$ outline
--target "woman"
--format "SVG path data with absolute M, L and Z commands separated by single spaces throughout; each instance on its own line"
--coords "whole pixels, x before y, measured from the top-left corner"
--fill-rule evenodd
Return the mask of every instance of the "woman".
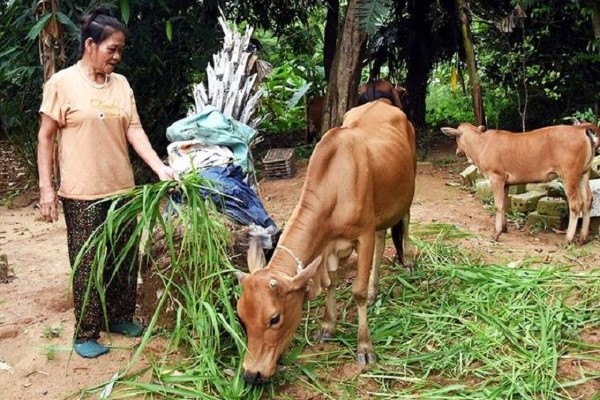
M 57 203 L 60 197 L 66 220 L 69 256 L 72 267 L 79 251 L 90 235 L 106 218 L 110 202 L 97 202 L 130 190 L 135 184 L 128 152 L 128 143 L 161 180 L 178 179 L 177 174 L 168 166 L 163 163 L 152 148 L 140 122 L 132 90 L 126 78 L 114 71 L 121 58 L 125 43 L 125 28 L 105 8 L 98 8 L 83 19 L 80 38 L 79 59 L 76 64 L 54 74 L 45 84 L 40 112 L 41 122 L 38 137 L 38 159 L 41 217 L 49 223 L 58 219 Z M 97 342 L 105 321 L 97 291 L 87 289 L 93 257 L 91 250 L 82 260 L 74 274 L 73 291 L 76 322 L 74 338 L 74 349 L 82 357 L 93 358 L 108 352 L 109 348 Z M 134 253 L 118 274 L 105 289 L 109 327 L 109 331 L 134 336 L 142 335 L 143 327 L 133 322 L 137 276 Z M 60 186 L 57 193 L 52 185 L 53 144 L 58 133 L 60 137 L 59 159 L 60 175 Z M 105 265 L 106 274 L 111 273 L 111 265 Z M 120 235 L 127 238 L 129 234 Z

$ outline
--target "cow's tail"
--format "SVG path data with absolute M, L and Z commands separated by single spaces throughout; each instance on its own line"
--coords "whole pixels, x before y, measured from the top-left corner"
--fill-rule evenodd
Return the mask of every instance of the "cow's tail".
M 585 122 L 586 123 L 581 123 L 577 124 L 577 126 L 585 129 L 585 133 L 589 140 L 592 148 L 592 155 L 597 154 L 598 150 L 600 147 L 600 127 L 594 124 Z
M 391 230 L 391 234 L 393 243 L 396 250 L 396 257 L 398 262 L 404 265 L 403 241 L 403 220 L 400 220 L 399 222 L 392 226 Z

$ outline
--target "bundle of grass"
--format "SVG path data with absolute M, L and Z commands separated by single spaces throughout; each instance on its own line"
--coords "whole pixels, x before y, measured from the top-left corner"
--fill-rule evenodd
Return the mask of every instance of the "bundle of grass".
M 166 222 L 173 225 L 172 229 L 165 230 L 160 226 L 154 228 L 151 235 L 151 239 L 143 248 L 141 256 L 140 271 L 142 282 L 139 292 L 140 317 L 147 320 L 151 319 L 158 307 L 159 303 L 167 285 L 175 285 L 177 290 L 167 291 L 170 295 L 161 309 L 156 326 L 162 328 L 173 329 L 177 322 L 177 311 L 185 301 L 181 296 L 182 292 L 179 288 L 186 286 L 185 278 L 196 272 L 190 270 L 194 265 L 181 262 L 174 265 L 172 255 L 168 248 L 172 245 L 176 252 L 185 251 L 186 243 L 186 234 L 189 225 L 175 211 L 163 215 Z M 206 210 L 209 219 L 218 226 L 216 240 L 223 242 L 226 259 L 221 265 L 227 269 L 235 268 L 242 270 L 248 270 L 246 258 L 248 249 L 249 227 L 234 222 L 217 212 L 210 206 Z M 185 272 L 181 271 L 183 267 Z
M 244 342 L 240 336 L 242 331 L 236 315 L 234 293 L 236 283 L 228 253 L 230 246 L 228 229 L 223 216 L 218 216 L 213 204 L 200 197 L 200 189 L 210 188 L 210 183 L 192 173 L 182 177 L 181 182 L 163 182 L 139 187 L 113 200 L 107 220 L 86 243 L 80 255 L 91 249 L 95 255 L 92 274 L 104 308 L 106 308 L 103 265 L 124 226 L 135 224 L 133 232 L 120 254 L 115 254 L 116 270 L 129 267 L 124 263 L 128 251 L 133 250 L 145 254 L 143 258 L 148 268 L 157 263 L 162 267 L 152 269 L 153 278 L 160 280 L 162 289 L 152 295 L 160 294 L 140 345 L 128 366 L 107 385 L 114 396 L 130 396 L 158 394 L 167 398 L 259 398 L 260 390 L 247 388 L 239 378 L 240 356 L 243 352 Z M 146 354 L 145 368 L 139 369 L 140 355 L 158 332 L 157 328 L 167 306 L 172 307 L 168 333 L 169 341 L 161 359 L 148 359 L 152 354 Z M 137 372 L 131 375 L 134 365 Z

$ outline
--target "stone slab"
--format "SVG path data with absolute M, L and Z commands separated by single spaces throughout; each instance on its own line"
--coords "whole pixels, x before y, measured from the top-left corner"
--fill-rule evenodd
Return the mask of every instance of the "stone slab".
M 543 230 L 548 229 L 563 229 L 566 227 L 566 223 L 567 219 L 556 216 L 541 215 L 536 211 L 528 213 L 525 224 L 528 228 L 533 229 L 539 229 Z
M 600 216 L 600 179 L 592 179 L 594 180 L 590 180 L 590 185 L 592 192 L 593 198 L 591 210 L 591 215 L 592 217 L 596 217 Z

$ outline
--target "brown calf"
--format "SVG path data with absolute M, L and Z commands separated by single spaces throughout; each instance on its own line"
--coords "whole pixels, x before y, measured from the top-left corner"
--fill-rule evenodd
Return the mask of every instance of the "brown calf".
M 376 272 L 372 265 L 382 252 L 385 229 L 392 227 L 401 233 L 402 254 L 409 264 L 413 255 L 408 236 L 409 212 L 414 193 L 416 166 L 416 149 L 414 129 L 402 111 L 381 100 L 351 109 L 346 113 L 342 127 L 329 130 L 317 145 L 309 162 L 307 174 L 300 198 L 284 230 L 272 258 L 267 266 L 260 252 L 255 249 L 249 252 L 248 263 L 251 273 L 239 275 L 243 290 L 237 305 L 238 313 L 246 328 L 248 340 L 248 350 L 243 363 L 245 381 L 252 383 L 262 383 L 274 374 L 277 362 L 301 322 L 303 303 L 318 292 L 321 285 L 325 287 L 335 282 L 335 270 L 339 261 L 343 261 L 355 249 L 357 253 L 357 272 L 352 291 L 358 310 L 358 362 L 362 364 L 373 363 L 375 359 L 367 322 L 367 300 L 372 297 L 377 277 L 369 278 Z M 332 334 L 335 326 L 335 302 L 329 294 L 326 315 L 321 334 L 325 338 Z
M 490 180 L 496 208 L 496 217 L 494 239 L 498 240 L 500 233 L 506 231 L 507 225 L 506 212 L 508 204 L 508 186 L 514 184 L 547 182 L 559 176 L 562 178 L 570 210 L 569 221 L 566 239 L 569 243 L 573 242 L 580 212 L 584 215 L 579 241 L 584 243 L 588 238 L 592 196 L 589 184 L 589 170 L 598 142 L 596 136 L 592 131 L 599 133 L 598 128 L 591 124 L 551 126 L 523 133 L 517 133 L 501 130 L 485 130 L 468 123 L 463 123 L 457 129 L 446 127 L 441 129 L 444 134 L 457 138 L 457 155 L 465 155 Z

